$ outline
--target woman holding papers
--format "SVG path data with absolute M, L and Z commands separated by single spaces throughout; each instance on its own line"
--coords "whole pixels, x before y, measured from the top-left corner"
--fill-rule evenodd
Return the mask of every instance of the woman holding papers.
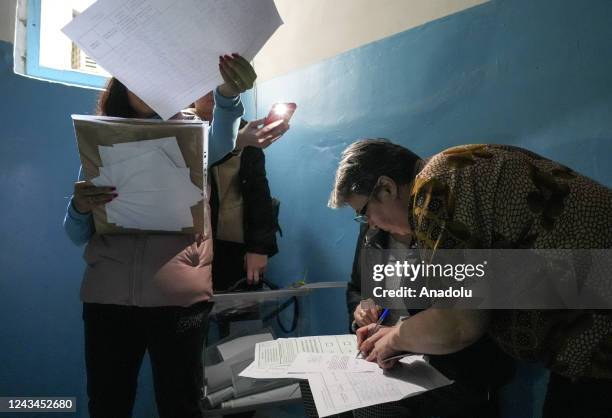
M 85 336 L 85 347 L 90 417 L 130 417 L 133 408 L 138 374 L 144 354 L 148 351 L 151 361 L 159 417 L 201 417 L 203 374 L 201 355 L 207 330 L 207 318 L 212 304 L 208 302 L 212 293 L 211 263 L 212 259 L 212 240 L 199 235 L 155 234 L 96 235 L 91 213 L 93 207 L 106 204 L 118 195 L 113 187 L 97 187 L 85 182 L 77 182 L 64 221 L 65 231 L 76 245 L 87 244 L 84 255 L 87 263 L 81 290 Z M 209 160 L 212 164 L 234 149 L 243 108 L 239 95 L 253 86 L 256 75 L 250 64 L 238 55 L 220 57 L 219 68 L 224 82 L 214 90 L 215 104 L 209 136 Z M 155 118 L 155 112 L 113 77 L 99 99 L 98 114 L 131 118 Z M 175 118 L 194 118 L 193 114 L 181 111 Z M 247 145 L 262 146 L 259 141 Z

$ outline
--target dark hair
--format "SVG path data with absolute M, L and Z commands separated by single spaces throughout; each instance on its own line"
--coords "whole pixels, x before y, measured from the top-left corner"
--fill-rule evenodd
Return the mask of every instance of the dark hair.
M 415 167 L 420 157 L 409 150 L 386 139 L 364 139 L 355 142 L 344 150 L 336 173 L 334 188 L 329 199 L 328 206 L 332 208 L 338 208 L 344 206 L 348 197 L 352 194 L 369 195 L 373 190 L 380 176 L 387 176 L 400 185 L 407 185 L 413 180 Z
M 96 115 L 129 118 L 136 117 L 136 112 L 130 105 L 128 97 L 128 90 L 123 83 L 114 77 L 112 77 L 107 83 L 104 90 L 100 95 L 98 99 L 96 113 Z

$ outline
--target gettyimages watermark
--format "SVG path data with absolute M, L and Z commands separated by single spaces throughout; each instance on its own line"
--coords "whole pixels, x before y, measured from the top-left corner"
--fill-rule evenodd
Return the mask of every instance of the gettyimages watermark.
M 532 249 L 426 250 L 364 248 L 361 253 L 360 266 L 362 297 L 372 299 L 379 305 L 386 308 L 405 309 L 425 308 L 430 306 L 472 309 L 612 309 L 612 249 L 584 250 Z

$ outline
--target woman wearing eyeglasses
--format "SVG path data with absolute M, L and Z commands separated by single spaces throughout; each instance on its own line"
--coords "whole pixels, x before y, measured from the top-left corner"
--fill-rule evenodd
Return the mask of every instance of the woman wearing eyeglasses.
M 612 249 L 612 190 L 562 165 L 527 150 L 512 146 L 487 144 L 458 146 L 439 153 L 425 161 L 405 148 L 385 140 L 361 140 L 352 144 L 343 152 L 329 204 L 333 208 L 350 205 L 362 221 L 393 234 L 413 236 L 419 248 L 431 255 L 443 249 Z M 401 351 L 438 355 L 445 355 L 468 348 L 487 333 L 505 352 L 518 359 L 541 362 L 552 371 L 544 411 L 545 417 L 612 417 L 612 402 L 608 399 L 612 389 L 612 313 L 606 310 L 578 310 L 579 306 L 564 310 L 497 310 L 443 309 L 432 306 L 402 322 L 400 326 L 384 328 L 369 338 L 367 326 L 357 331 L 360 350 L 368 353 L 368 359 L 387 369 L 395 364 L 384 360 Z M 612 290 L 611 271 L 605 269 L 596 285 L 599 297 L 609 297 Z M 595 265 L 592 261 L 586 267 L 591 274 Z

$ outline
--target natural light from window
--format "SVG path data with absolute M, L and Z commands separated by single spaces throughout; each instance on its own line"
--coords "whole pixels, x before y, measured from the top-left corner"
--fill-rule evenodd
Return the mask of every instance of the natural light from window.
M 110 75 L 82 51 L 67 37 L 61 32 L 61 28 L 76 16 L 96 1 L 94 0 L 40 0 L 40 33 L 39 66 L 60 70 L 70 70 L 108 77 Z

